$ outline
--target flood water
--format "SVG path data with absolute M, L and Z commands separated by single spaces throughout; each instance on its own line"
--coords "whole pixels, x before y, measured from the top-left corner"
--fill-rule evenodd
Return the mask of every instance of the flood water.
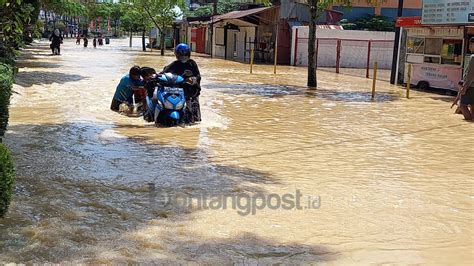
M 368 264 L 446 264 L 469 265 L 474 261 L 474 201 L 473 160 L 474 124 L 466 122 L 449 108 L 452 97 L 413 91 L 409 100 L 403 98 L 403 90 L 378 81 L 376 101 L 370 101 L 371 80 L 322 72 L 318 73 L 319 89 L 311 92 L 305 89 L 306 72 L 305 68 L 279 67 L 275 76 L 272 66 L 255 66 L 251 76 L 247 64 L 195 56 L 203 76 L 201 97 L 202 123 L 190 127 L 156 128 L 139 118 L 124 117 L 108 110 L 117 83 L 133 64 L 161 69 L 174 58 L 170 55 L 161 58 L 157 52 L 141 52 L 139 47 L 128 48 L 128 40 L 112 40 L 110 45 L 98 48 L 76 46 L 73 40 L 65 40 L 61 56 L 49 56 L 48 43 L 40 43 L 26 49 L 19 65 L 9 127 L 5 141 L 14 153 L 18 175 L 13 203 L 5 219 L 0 219 L 0 263 L 66 263 L 145 263 L 153 262 L 229 264 L 316 263 L 335 265 Z M 201 209 L 161 203 L 163 198 L 219 194 L 226 195 L 282 195 L 302 193 L 302 205 L 309 196 L 317 201 L 316 207 L 304 209 L 265 208 L 244 216 L 241 209 Z

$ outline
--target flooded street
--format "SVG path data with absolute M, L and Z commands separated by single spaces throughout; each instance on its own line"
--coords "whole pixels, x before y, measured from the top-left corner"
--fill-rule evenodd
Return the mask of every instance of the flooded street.
M 369 264 L 445 264 L 470 265 L 474 259 L 474 159 L 473 154 L 474 124 L 466 122 L 449 108 L 452 97 L 413 91 L 411 100 L 403 98 L 404 91 L 385 82 L 378 82 L 376 101 L 370 101 L 371 80 L 318 71 L 319 88 L 315 91 L 305 90 L 306 68 L 279 66 L 277 75 L 273 75 L 273 66 L 256 65 L 251 76 L 247 64 L 195 56 L 201 71 L 203 88 L 200 99 L 203 123 L 189 127 L 157 128 L 141 119 L 122 116 L 109 110 L 116 85 L 133 64 L 161 69 L 174 60 L 173 56 L 160 57 L 157 51 L 141 52 L 140 47 L 128 48 L 128 40 L 111 40 L 111 45 L 96 48 L 77 46 L 69 38 L 61 49 L 62 56 L 51 56 L 46 42 L 27 48 L 20 62 L 5 142 L 14 154 L 18 173 L 13 202 L 5 219 L 0 219 L 0 262 L 142 263 L 152 262 L 228 264 L 317 263 L 334 265 Z M 304 207 L 309 196 L 318 201 L 314 208 L 300 209 L 268 208 L 258 209 L 255 214 L 242 215 L 242 210 L 227 208 L 211 209 L 185 208 L 176 204 L 163 204 L 163 199 L 214 194 L 231 195 L 283 195 L 301 193 Z

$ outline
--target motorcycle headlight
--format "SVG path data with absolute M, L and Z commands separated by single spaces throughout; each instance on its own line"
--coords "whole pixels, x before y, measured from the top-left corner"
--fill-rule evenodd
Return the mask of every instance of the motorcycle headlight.
M 184 106 L 184 102 L 182 101 L 180 102 L 176 105 L 176 110 L 179 110 L 183 108 Z
M 158 87 L 155 87 L 153 94 L 152 99 L 158 99 Z
M 166 109 L 173 110 L 175 109 L 172 103 L 168 101 L 165 101 L 164 106 Z
M 162 110 L 163 109 L 163 105 L 161 101 L 157 100 L 157 104 L 160 110 L 161 109 Z

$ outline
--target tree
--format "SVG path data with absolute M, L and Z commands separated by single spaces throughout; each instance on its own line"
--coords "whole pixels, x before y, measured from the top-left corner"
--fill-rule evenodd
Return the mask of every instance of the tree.
M 145 43 L 145 36 L 146 30 L 150 28 L 152 24 L 150 17 L 143 11 L 142 7 L 134 3 L 124 3 L 123 7 L 124 13 L 121 20 L 122 26 L 130 31 L 130 48 L 132 45 L 132 32 L 138 31 L 142 32 L 142 48 L 144 52 L 146 50 Z
M 56 23 L 56 16 L 62 16 L 64 25 L 68 25 L 70 21 L 74 20 L 77 23 L 78 18 L 82 16 L 86 15 L 86 5 L 90 5 L 91 3 L 87 1 L 83 1 L 75 0 L 77 1 L 69 0 L 38 0 L 40 4 L 41 8 L 45 13 L 44 30 L 46 37 L 50 30 L 53 30 L 59 26 Z M 53 20 L 53 26 L 48 21 L 48 13 L 54 15 Z
M 65 7 L 64 12 L 67 16 L 69 20 L 70 21 L 74 22 L 74 24 L 78 25 L 78 18 L 79 18 L 84 15 L 86 11 L 86 7 L 83 4 L 75 2 L 67 2 L 66 4 L 65 2 Z M 66 23 L 68 22 L 66 21 L 65 21 Z
M 124 7 L 123 3 L 118 3 L 120 4 L 112 4 L 111 11 L 111 19 L 114 23 L 114 36 L 118 37 L 117 36 L 117 30 L 119 23 L 120 19 L 125 15 L 126 9 L 124 9 Z
M 26 3 L 21 0 L 16 0 L 14 1 L 4 1 L 0 7 L 0 57 L 7 58 L 14 58 L 16 54 L 15 50 L 23 45 L 25 31 L 28 27 L 35 7 L 31 3 Z
M 308 62 L 308 73 L 307 86 L 311 88 L 317 88 L 317 80 L 316 71 L 317 63 L 315 47 L 316 37 L 316 23 L 323 11 L 324 11 L 331 5 L 338 4 L 347 7 L 351 8 L 352 4 L 355 0 L 307 0 L 310 9 L 310 13 L 311 17 L 309 25 Z M 363 1 L 369 4 L 374 5 L 378 3 L 385 1 L 383 0 L 357 0 L 358 1 Z
M 184 0 L 135 0 L 135 3 L 141 7 L 149 17 L 155 26 L 158 30 L 160 34 L 160 41 L 161 55 L 164 56 L 165 44 L 165 38 L 166 30 L 171 27 L 175 19 L 176 19 L 182 14 L 176 9 L 184 10 L 185 6 Z
M 90 2 L 86 4 L 86 12 L 88 20 L 86 21 L 95 21 L 95 32 L 98 32 L 99 23 L 98 19 L 102 18 L 106 18 L 109 17 L 112 12 L 111 4 L 105 3 Z
M 29 4 L 32 8 L 30 15 L 30 20 L 28 24 L 24 30 L 23 38 L 25 43 L 30 44 L 33 40 L 33 36 L 37 35 L 37 26 L 39 25 L 38 22 L 37 24 L 40 11 L 40 1 L 38 0 L 24 0 L 24 4 Z

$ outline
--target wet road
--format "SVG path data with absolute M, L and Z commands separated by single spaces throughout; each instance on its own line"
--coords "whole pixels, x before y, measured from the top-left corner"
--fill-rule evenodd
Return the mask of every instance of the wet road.
M 127 48 L 128 40 L 112 40 L 112 45 L 93 49 L 74 45 L 72 40 L 66 40 L 60 57 L 50 56 L 45 42 L 28 48 L 20 62 L 11 111 L 10 125 L 5 141 L 15 155 L 18 175 L 14 201 L 6 218 L 0 221 L 0 262 L 81 262 L 85 263 L 148 262 L 267 264 L 272 263 L 382 264 L 448 264 L 469 265 L 474 259 L 473 161 L 474 125 L 463 120 L 449 109 L 451 97 L 412 91 L 412 100 L 404 99 L 402 90 L 379 81 L 376 100 L 370 101 L 370 80 L 324 72 L 319 73 L 319 90 L 310 92 L 305 89 L 305 68 L 280 67 L 278 76 L 272 75 L 272 66 L 255 66 L 253 76 L 248 75 L 248 65 L 196 56 L 203 78 L 201 100 L 203 123 L 185 128 L 156 128 L 140 119 L 122 116 L 109 111 L 110 101 L 117 83 L 133 64 L 160 68 L 173 60 L 172 56 L 161 57 L 155 52 L 141 52 L 138 47 Z M 186 208 L 165 200 L 216 194 L 230 196 L 272 198 L 272 206 L 256 210 L 255 215 L 242 215 L 250 205 L 212 209 Z M 278 198 L 289 193 L 295 198 L 301 192 L 302 209 L 287 210 L 278 206 Z M 313 204 L 306 209 L 309 195 Z

